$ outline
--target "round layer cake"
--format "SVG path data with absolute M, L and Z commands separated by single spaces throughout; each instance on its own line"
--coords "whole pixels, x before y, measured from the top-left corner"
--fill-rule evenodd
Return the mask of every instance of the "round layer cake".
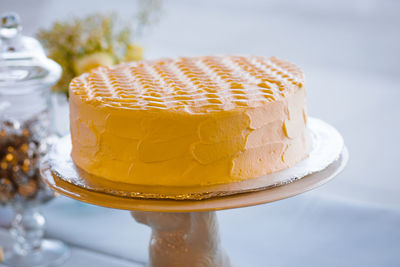
M 101 67 L 73 79 L 70 85 L 70 122 L 72 142 L 72 159 L 76 165 L 91 174 L 117 182 L 142 185 L 169 186 L 197 186 L 228 183 L 254 178 L 290 167 L 308 156 L 312 144 L 307 127 L 306 98 L 303 73 L 298 67 L 289 62 L 272 57 L 246 56 L 205 56 L 190 58 L 186 57 L 122 64 L 111 67 Z

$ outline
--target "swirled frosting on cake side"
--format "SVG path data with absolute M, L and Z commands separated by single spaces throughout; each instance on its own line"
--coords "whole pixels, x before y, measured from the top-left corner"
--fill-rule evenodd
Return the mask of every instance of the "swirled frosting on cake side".
M 72 158 L 79 167 L 92 174 L 114 181 L 140 185 L 191 186 L 227 183 L 254 178 L 289 167 L 307 157 L 311 144 L 307 127 L 306 100 L 303 73 L 297 66 L 281 59 L 252 56 L 208 56 L 204 57 L 165 59 L 122 64 L 111 67 L 103 67 L 75 78 L 70 84 L 70 120 L 72 143 Z

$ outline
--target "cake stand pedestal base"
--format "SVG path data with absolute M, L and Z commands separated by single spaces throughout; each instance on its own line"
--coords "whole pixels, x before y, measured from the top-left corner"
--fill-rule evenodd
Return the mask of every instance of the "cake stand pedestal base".
M 218 228 L 218 225 L 215 211 L 201 212 L 171 213 L 159 212 L 132 211 L 131 213 L 137 222 L 150 226 L 152 231 L 149 248 L 149 267 L 173 267 L 177 266 L 200 267 L 206 266 L 221 267 L 232 267 L 229 258 L 221 245 Z

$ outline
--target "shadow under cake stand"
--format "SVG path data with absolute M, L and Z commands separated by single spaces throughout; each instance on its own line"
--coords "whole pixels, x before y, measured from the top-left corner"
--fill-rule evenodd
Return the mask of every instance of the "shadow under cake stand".
M 166 188 L 129 185 L 123 185 L 90 175 L 74 165 L 70 157 L 71 145 L 69 136 L 63 138 L 49 153 L 47 157 L 42 163 L 41 169 L 45 182 L 52 188 L 59 193 L 77 200 L 92 204 L 116 209 L 129 210 L 137 222 L 146 224 L 152 228 L 152 233 L 149 248 L 149 266 L 155 267 L 182 266 L 207 266 L 224 267 L 232 265 L 221 245 L 218 232 L 218 225 L 215 211 L 220 210 L 244 207 L 267 203 L 283 199 L 303 193 L 322 185 L 335 177 L 346 165 L 348 158 L 348 153 L 341 136 L 332 126 L 318 119 L 309 118 L 308 125 L 312 135 L 313 143 L 313 148 L 308 158 L 286 170 L 254 179 L 227 185 L 222 185 L 188 188 L 170 187 Z

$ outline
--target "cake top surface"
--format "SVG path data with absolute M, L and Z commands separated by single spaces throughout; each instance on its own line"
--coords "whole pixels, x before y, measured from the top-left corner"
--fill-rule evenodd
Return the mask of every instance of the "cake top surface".
M 73 79 L 70 85 L 70 94 L 76 95 L 83 101 L 96 105 L 100 105 L 119 109 L 146 110 L 167 110 L 182 111 L 192 113 L 201 113 L 224 110 L 234 110 L 238 108 L 254 107 L 283 98 L 302 87 L 304 82 L 304 76 L 300 68 L 289 62 L 273 57 L 268 58 L 257 56 L 205 56 L 203 57 L 185 57 L 125 63 L 109 67 L 101 67 Z

